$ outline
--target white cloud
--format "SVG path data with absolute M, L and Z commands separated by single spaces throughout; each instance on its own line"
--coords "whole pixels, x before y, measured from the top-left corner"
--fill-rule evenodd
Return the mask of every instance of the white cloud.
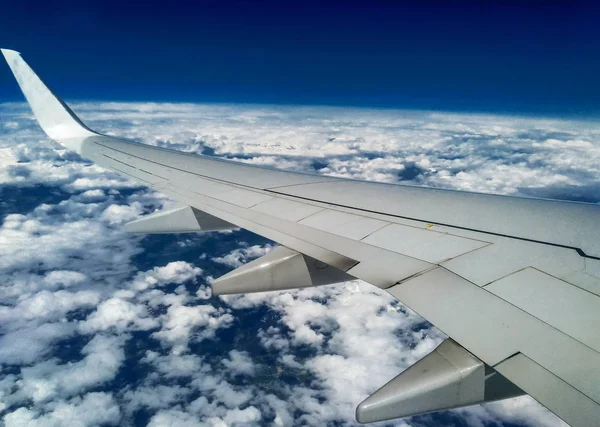
M 47 273 L 43 279 L 43 283 L 45 288 L 51 288 L 49 289 L 64 287 L 69 287 L 83 282 L 86 280 L 86 276 L 80 272 L 73 271 L 59 270 L 55 270 Z
M 139 304 L 135 304 L 120 298 L 110 298 L 99 305 L 95 312 L 89 315 L 86 320 L 80 323 L 80 330 L 85 333 L 88 333 L 113 329 L 119 332 L 138 330 L 148 330 L 158 327 L 159 324 L 157 320 L 151 317 L 146 306 Z
M 23 395 L 37 403 L 44 402 L 59 397 L 70 397 L 111 380 L 115 377 L 124 359 L 123 339 L 119 337 L 96 335 L 82 348 L 81 353 L 84 357 L 79 361 L 74 363 L 60 364 L 55 359 L 39 363 L 35 366 L 22 368 L 21 373 L 22 379 L 16 382 Z
M 251 406 L 242 410 L 238 409 L 229 410 L 223 417 L 211 417 L 200 422 L 198 418 L 187 412 L 176 409 L 167 410 L 158 412 L 150 421 L 148 427 L 192 427 L 197 426 L 226 427 L 237 427 L 257 425 L 261 418 L 261 412 L 256 408 Z
M 258 258 L 264 255 L 272 249 L 271 245 L 262 246 L 258 245 L 253 245 L 253 246 L 236 249 L 221 257 L 216 257 L 212 258 L 213 261 L 219 263 L 227 265 L 227 266 L 236 268 L 244 264 L 253 259 Z
M 44 290 L 28 298 L 21 300 L 16 307 L 6 314 L 11 317 L 16 316 L 26 319 L 58 320 L 69 312 L 84 307 L 91 307 L 96 305 L 99 301 L 100 297 L 97 292 L 89 291 L 72 292 L 61 290 L 54 292 Z M 4 318 L 3 314 L 0 310 L 0 319 Z
M 112 204 L 105 209 L 100 218 L 112 224 L 118 223 L 122 223 L 136 219 L 140 216 L 143 210 L 141 204 L 137 202 L 134 202 L 129 205 L 120 205 Z
M 43 270 L 45 274 L 52 275 L 52 270 L 79 272 L 84 271 L 89 279 L 117 280 L 117 276 L 106 275 L 107 267 L 121 275 L 126 275 L 132 270 L 128 259 L 138 251 L 134 238 L 130 238 L 120 229 L 109 227 L 99 220 L 90 218 L 99 213 L 102 206 L 95 204 L 84 205 L 67 199 L 57 205 L 41 205 L 28 214 L 11 214 L 6 216 L 0 230 L 0 271 L 11 274 Z M 21 295 L 25 288 L 3 288 L 0 292 Z M 57 272 L 48 280 L 55 280 Z M 85 252 L 85 257 L 80 256 Z M 73 274 L 69 280 L 73 280 Z
M 12 324 L 10 331 L 7 327 L 0 339 L 0 364 L 5 365 L 28 365 L 48 355 L 52 350 L 54 344 L 58 341 L 65 339 L 74 335 L 76 328 L 72 323 L 59 322 L 37 325 L 27 324 L 16 327 Z
M 95 189 L 93 190 L 88 190 L 80 194 L 79 197 L 88 201 L 95 201 L 104 199 L 106 195 L 103 189 Z
M 257 422 L 261 420 L 261 412 L 255 407 L 251 406 L 244 409 L 233 409 L 227 412 L 225 416 L 223 417 L 221 422 L 217 421 L 214 421 L 214 425 L 224 426 L 243 426 L 250 425 Z
M 76 397 L 67 402 L 61 401 L 54 405 L 53 409 L 47 413 L 42 415 L 37 410 L 21 407 L 15 411 L 6 415 L 4 419 L 5 427 L 19 427 L 23 426 L 34 427 L 60 427 L 64 426 L 79 427 L 90 427 L 100 425 L 118 425 L 121 419 L 120 409 L 118 405 L 110 394 L 99 392 L 85 394 L 83 398 Z
M 154 365 L 157 371 L 161 373 L 166 378 L 191 377 L 202 371 L 201 359 L 198 356 L 190 354 L 184 354 L 170 353 L 166 355 L 160 355 L 158 352 L 148 351 L 145 357 L 140 361 Z
M 169 306 L 165 315 L 161 316 L 162 329 L 152 334 L 153 337 L 161 341 L 164 345 L 171 346 L 175 353 L 181 353 L 187 351 L 188 345 L 193 332 L 195 332 L 194 340 L 200 340 L 213 337 L 217 329 L 229 327 L 233 319 L 231 314 L 222 309 L 218 309 L 210 305 L 186 306 L 179 302 L 175 302 Z
M 286 350 L 289 348 L 290 342 L 286 335 L 282 332 L 280 328 L 272 326 L 269 326 L 266 330 L 262 329 L 259 331 L 258 336 L 262 345 L 267 349 Z M 239 301 L 241 301 L 241 297 L 234 302 L 237 307 Z M 231 303 L 231 300 L 227 301 Z
M 125 406 L 126 410 L 130 415 L 136 411 L 142 409 L 146 409 L 150 408 L 154 410 L 167 409 L 174 406 L 179 402 L 186 398 L 191 393 L 191 389 L 175 385 L 168 386 L 157 384 L 154 385 L 138 387 L 133 390 L 127 390 L 124 394 Z
M 189 263 L 181 261 L 174 261 L 162 267 L 155 267 L 150 271 L 137 273 L 132 285 L 132 289 L 139 291 L 154 287 L 159 287 L 169 283 L 181 284 L 198 276 L 202 273 L 201 269 Z
M 247 375 L 251 376 L 255 374 L 255 365 L 247 352 L 243 352 L 235 350 L 231 350 L 229 353 L 229 359 L 224 359 L 222 362 L 225 367 L 232 373 L 235 375 Z
M 243 386 L 236 389 L 229 383 L 225 381 L 219 381 L 211 391 L 213 396 L 216 398 L 219 403 L 230 410 L 234 410 L 251 400 L 253 393 L 251 389 Z
M 160 411 L 155 415 L 154 415 L 148 424 L 148 427 L 201 427 L 203 426 L 195 416 L 177 409 L 170 409 L 172 410 Z

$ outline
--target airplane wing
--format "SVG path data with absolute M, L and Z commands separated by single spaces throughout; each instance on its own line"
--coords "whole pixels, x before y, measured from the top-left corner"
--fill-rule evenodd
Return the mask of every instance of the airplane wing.
M 52 139 L 100 165 L 138 181 L 181 202 L 180 207 L 148 216 L 126 225 L 131 232 L 169 232 L 243 228 L 282 244 L 278 249 L 216 280 L 212 288 L 215 294 L 276 290 L 318 285 L 359 278 L 389 292 L 452 338 L 370 396 L 356 408 L 358 422 L 371 422 L 490 401 L 527 393 L 574 427 L 597 425 L 600 419 L 600 206 L 588 204 L 512 197 L 350 180 L 282 171 L 168 150 L 106 136 L 87 128 L 58 97 L 54 95 L 15 51 L 2 50 L 41 127 Z

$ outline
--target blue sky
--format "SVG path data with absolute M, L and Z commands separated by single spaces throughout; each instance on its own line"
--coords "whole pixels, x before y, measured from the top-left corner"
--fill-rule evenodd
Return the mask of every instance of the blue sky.
M 157 4 L 143 2 L 61 2 L 53 4 L 28 1 L 4 3 L 0 20 L 0 45 L 18 50 L 62 96 L 68 99 L 88 99 L 353 105 L 467 111 L 486 111 L 522 114 L 599 116 L 600 30 L 596 24 L 598 7 L 582 2 L 462 2 L 352 2 L 339 3 L 310 1 L 294 4 L 283 2 L 173 2 Z M 0 100 L 22 100 L 6 66 L 0 70 Z

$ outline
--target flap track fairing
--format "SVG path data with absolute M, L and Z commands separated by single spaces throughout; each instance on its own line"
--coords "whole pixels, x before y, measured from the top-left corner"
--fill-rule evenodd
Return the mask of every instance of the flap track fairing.
M 189 206 L 184 205 L 150 214 L 126 224 L 125 231 L 132 233 L 158 234 L 171 233 L 181 233 L 230 230 L 238 227 L 214 216 Z
M 451 339 L 447 339 L 432 352 L 397 376 L 366 399 L 356 409 L 356 420 L 361 423 L 370 423 L 477 404 L 519 396 L 525 394 L 522 390 L 494 370 Z
M 281 246 L 272 250 L 262 257 L 250 262 L 227 274 L 215 280 L 212 284 L 212 292 L 216 295 L 246 293 L 283 290 L 323 285 L 352 280 L 356 278 L 336 268 L 328 265 L 308 256 Z

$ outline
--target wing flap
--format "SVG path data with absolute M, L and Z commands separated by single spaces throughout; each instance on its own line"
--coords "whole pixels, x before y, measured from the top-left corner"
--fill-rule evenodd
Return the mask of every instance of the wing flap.
M 592 326 L 596 324 L 600 310 L 600 297 L 533 268 L 526 268 L 492 283 L 486 286 L 486 290 L 491 292 L 521 309 L 574 338 L 597 351 L 600 352 L 600 329 Z
M 549 273 L 554 276 L 565 280 L 577 271 L 583 271 L 585 267 L 585 259 L 571 249 L 511 239 L 498 239 L 494 244 L 477 251 L 466 254 L 443 263 L 444 267 L 480 286 L 484 286 L 524 268 L 532 267 Z
M 347 237 L 353 240 L 361 240 L 378 230 L 390 224 L 389 222 L 348 213 L 327 209 L 323 209 L 317 213 L 299 221 L 300 224 L 319 230 L 332 233 L 343 237 Z
M 497 365 L 495 369 L 507 378 L 568 423 L 574 427 L 579 426 L 583 427 L 596 425 L 600 419 L 600 405 L 546 369 L 523 354 L 518 354 Z
M 444 261 L 475 250 L 488 245 L 490 243 L 456 236 L 427 229 L 427 227 L 424 223 L 420 228 L 407 226 L 398 224 L 391 224 L 371 234 L 362 240 L 366 243 L 429 262 L 434 264 L 438 264 Z
M 252 210 L 260 212 L 286 220 L 294 222 L 298 222 L 323 210 L 322 208 L 313 205 L 280 198 L 273 198 L 265 202 L 256 205 L 252 207 Z

